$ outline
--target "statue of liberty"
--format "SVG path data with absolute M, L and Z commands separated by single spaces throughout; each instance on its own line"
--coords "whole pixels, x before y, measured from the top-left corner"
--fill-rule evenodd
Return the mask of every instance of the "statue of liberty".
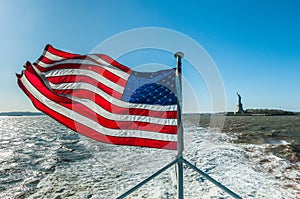
M 242 105 L 241 101 L 241 97 L 237 91 L 238 100 L 238 104 L 241 105 Z
M 241 100 L 241 95 L 237 92 L 238 99 L 238 103 L 236 109 L 235 113 L 234 111 L 235 114 L 243 113 L 246 111 L 243 110 L 243 106 Z

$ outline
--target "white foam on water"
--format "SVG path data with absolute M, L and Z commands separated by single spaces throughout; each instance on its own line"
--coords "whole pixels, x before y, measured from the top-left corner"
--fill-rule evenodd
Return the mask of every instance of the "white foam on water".
M 215 129 L 203 128 L 197 127 L 197 123 L 185 123 L 185 146 L 184 157 L 193 164 L 230 189 L 244 198 L 299 198 L 300 190 L 299 184 L 300 170 L 300 163 L 292 163 L 287 160 L 276 156 L 269 150 L 272 145 L 268 144 L 259 145 L 249 144 L 236 144 L 232 142 L 235 138 L 231 135 Z M 53 198 L 57 197 L 66 198 L 115 198 L 123 193 L 171 161 L 177 155 L 174 151 L 151 149 L 135 147 L 128 147 L 104 145 L 100 143 L 97 144 L 81 138 L 80 143 L 84 145 L 92 155 L 92 158 L 79 161 L 58 167 L 54 173 L 47 175 L 38 185 L 36 193 L 30 196 L 30 198 Z M 129 198 L 141 198 L 158 199 L 177 198 L 177 193 L 176 188 L 177 184 L 175 167 L 172 167 L 127 197 Z M 185 198 L 197 199 L 198 198 L 229 198 L 231 197 L 206 179 L 186 166 L 184 168 L 184 192 Z
M 200 133 L 198 132 L 194 133 L 194 139 L 199 140 L 197 145 L 196 141 L 192 143 L 188 150 L 187 158 L 190 158 L 193 163 L 203 170 L 207 172 L 213 177 L 240 195 L 244 198 L 296 198 L 297 194 L 299 194 L 299 185 L 296 180 L 295 176 L 300 176 L 299 169 L 299 165 L 293 165 L 297 167 L 293 172 L 292 176 L 287 177 L 283 177 L 288 169 L 292 166 L 291 163 L 272 154 L 265 149 L 270 146 L 264 145 L 236 144 L 229 142 L 230 136 L 224 133 L 218 131 L 205 129 L 199 129 Z

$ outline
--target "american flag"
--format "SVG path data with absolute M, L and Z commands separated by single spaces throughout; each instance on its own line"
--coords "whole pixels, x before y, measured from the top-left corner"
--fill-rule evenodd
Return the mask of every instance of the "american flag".
M 83 55 L 75 54 L 56 49 L 50 45 L 47 45 L 41 57 L 34 63 L 27 62 L 21 75 L 17 75 L 19 85 L 32 102 L 37 109 L 43 112 L 74 131 L 101 142 L 119 145 L 141 146 L 146 147 L 171 149 L 174 150 L 177 148 L 177 119 L 178 115 L 177 110 L 176 80 L 175 69 L 170 69 L 153 72 L 137 72 L 119 63 L 106 55 L 100 54 L 93 54 Z

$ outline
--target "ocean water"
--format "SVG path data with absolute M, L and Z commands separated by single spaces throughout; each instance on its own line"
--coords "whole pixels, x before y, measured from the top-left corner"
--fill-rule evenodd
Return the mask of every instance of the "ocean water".
M 66 128 L 47 116 L 24 117 L 0 117 L 0 198 L 113 198 L 117 197 L 174 159 L 176 151 L 109 145 L 97 142 L 84 137 Z M 300 198 L 300 116 L 283 116 L 227 117 L 222 130 L 209 127 L 211 117 L 207 115 L 185 115 L 183 119 L 184 123 L 185 148 L 184 157 L 193 164 L 244 198 Z M 176 168 L 172 167 L 133 193 L 127 198 L 176 198 Z M 184 171 L 184 192 L 185 198 L 230 198 L 229 196 L 204 178 L 185 166 Z

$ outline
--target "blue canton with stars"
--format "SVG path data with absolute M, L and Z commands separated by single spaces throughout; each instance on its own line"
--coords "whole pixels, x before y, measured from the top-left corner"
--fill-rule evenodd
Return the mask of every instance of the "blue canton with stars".
M 169 69 L 167 70 L 163 70 L 151 73 L 147 72 L 138 72 L 134 71 L 129 78 L 126 85 L 122 98 L 122 100 L 132 103 L 162 105 L 173 105 L 177 104 L 176 88 L 175 79 L 175 69 Z

